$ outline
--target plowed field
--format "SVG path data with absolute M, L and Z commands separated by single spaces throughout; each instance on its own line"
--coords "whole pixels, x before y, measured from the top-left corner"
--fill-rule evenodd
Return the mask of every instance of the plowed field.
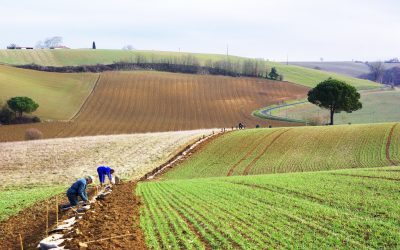
M 264 126 L 270 125 L 277 126 L 287 125 L 288 123 L 277 121 L 267 121 L 251 116 L 252 110 L 285 100 L 291 100 L 305 97 L 309 88 L 289 83 L 250 78 L 239 78 L 168 73 L 160 72 L 136 71 L 134 72 L 106 72 L 101 75 L 97 86 L 74 121 L 67 123 L 60 123 L 18 126 L 4 128 L 0 128 L 0 139 L 4 141 L 21 140 L 27 127 L 37 126 L 44 133 L 46 138 L 130 133 L 187 130 L 202 128 L 219 128 L 236 126 L 240 121 L 249 127 L 253 127 L 257 124 Z

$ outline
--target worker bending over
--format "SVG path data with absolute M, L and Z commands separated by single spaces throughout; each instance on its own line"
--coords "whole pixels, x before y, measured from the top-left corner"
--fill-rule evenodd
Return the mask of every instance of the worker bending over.
M 81 197 L 82 201 L 87 202 L 88 202 L 88 196 L 86 191 L 87 185 L 91 184 L 93 182 L 94 178 L 93 176 L 87 176 L 87 177 L 79 179 L 67 190 L 67 196 L 71 206 L 76 206 L 78 203 L 78 197 Z
M 109 180 L 109 184 L 111 185 L 113 181 L 112 174 L 114 173 L 114 169 L 110 169 L 112 168 L 105 166 L 101 166 L 97 168 L 97 170 L 99 177 L 100 184 L 102 187 L 105 181 L 105 176 L 107 175 Z

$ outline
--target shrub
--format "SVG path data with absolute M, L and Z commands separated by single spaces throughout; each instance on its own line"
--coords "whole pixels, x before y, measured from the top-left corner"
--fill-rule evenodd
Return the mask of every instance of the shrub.
M 33 128 L 32 128 L 25 130 L 25 139 L 28 140 L 35 140 L 42 139 L 43 137 L 43 135 L 41 131 L 37 129 Z
M 38 123 L 42 121 L 41 120 L 39 117 L 35 116 L 32 118 L 32 122 L 34 123 Z
M 8 106 L 2 106 L 0 110 L 0 124 L 10 124 L 14 118 L 14 114 L 11 110 L 6 107 Z

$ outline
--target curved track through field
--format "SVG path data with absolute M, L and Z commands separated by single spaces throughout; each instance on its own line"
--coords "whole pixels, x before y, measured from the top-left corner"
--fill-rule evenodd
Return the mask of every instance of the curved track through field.
M 21 140 L 27 127 L 36 127 L 43 132 L 45 138 L 132 133 L 189 130 L 201 128 L 230 128 L 241 122 L 248 127 L 254 127 L 257 123 L 264 127 L 268 125 L 277 126 L 289 125 L 285 122 L 262 120 L 251 115 L 253 110 L 281 101 L 295 99 L 306 96 L 308 88 L 303 86 L 289 83 L 253 78 L 237 78 L 220 76 L 198 75 L 145 71 L 127 71 L 123 72 L 103 72 L 97 82 L 96 87 L 80 110 L 79 115 L 69 122 L 61 122 L 13 126 L 6 128 L 0 128 L 0 141 L 6 141 Z

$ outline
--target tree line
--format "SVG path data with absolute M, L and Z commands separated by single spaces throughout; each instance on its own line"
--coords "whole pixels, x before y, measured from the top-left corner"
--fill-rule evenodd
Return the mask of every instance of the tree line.
M 251 77 L 268 78 L 274 80 L 283 80 L 283 76 L 278 73 L 277 69 L 273 67 L 270 70 L 263 59 L 228 60 L 208 60 L 204 62 L 204 65 L 201 65 L 198 59 L 194 56 L 190 55 L 179 57 L 156 58 L 152 56 L 148 57 L 140 55 L 135 55 L 135 56 L 127 60 L 106 64 L 71 66 L 56 67 L 52 66 L 44 66 L 32 64 L 16 66 L 21 68 L 52 72 L 68 73 L 79 72 L 98 72 L 124 70 L 152 70 L 179 73 L 201 74 L 220 75 L 236 77 L 244 76 Z

